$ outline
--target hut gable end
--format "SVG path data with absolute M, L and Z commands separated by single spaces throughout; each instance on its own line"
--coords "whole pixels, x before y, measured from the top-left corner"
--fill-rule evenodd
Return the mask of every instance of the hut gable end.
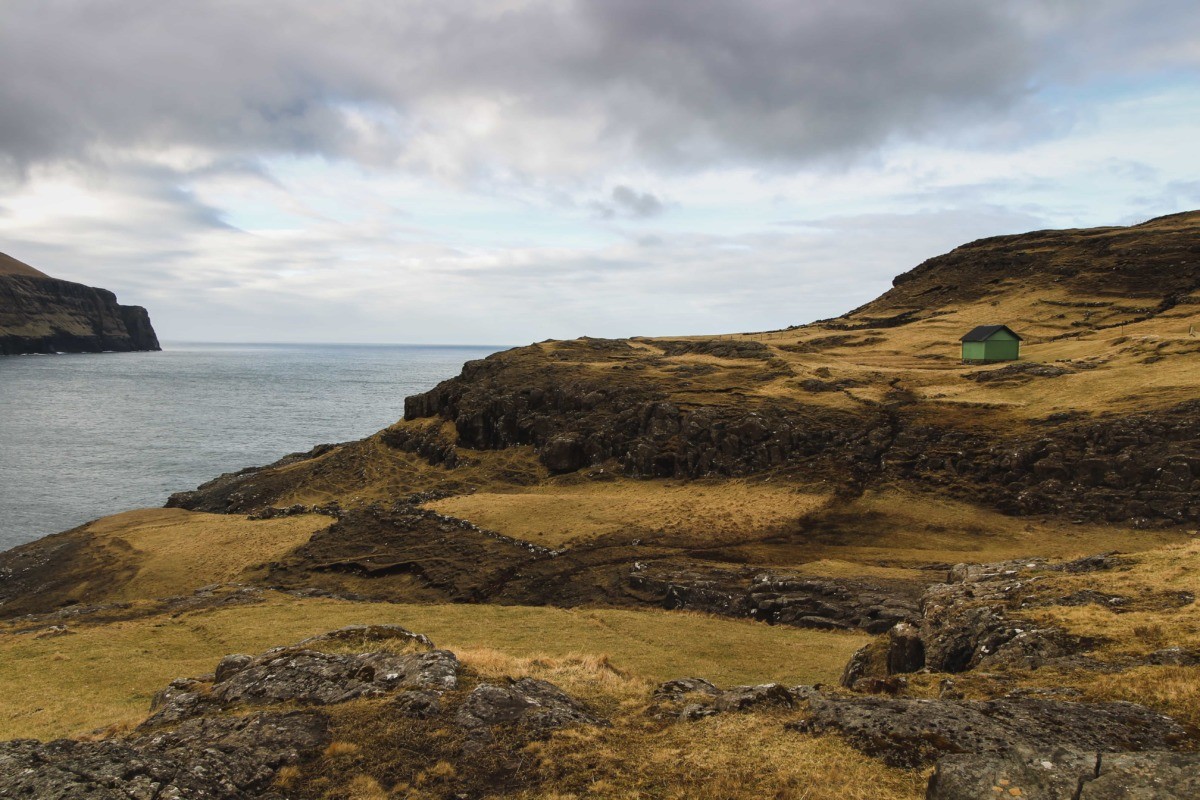
M 976 327 L 960 338 L 960 342 L 981 342 L 995 338 L 1010 339 L 1018 341 L 1023 341 L 1022 337 L 1005 325 L 982 325 Z

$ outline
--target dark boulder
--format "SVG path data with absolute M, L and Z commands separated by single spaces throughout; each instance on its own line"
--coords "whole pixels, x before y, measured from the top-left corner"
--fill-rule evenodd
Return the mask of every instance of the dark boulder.
M 934 585 L 927 589 L 921 600 L 920 637 L 925 649 L 925 665 L 937 672 L 960 672 L 978 668 L 1018 667 L 1033 670 L 1060 659 L 1075 659 L 1093 647 L 1095 643 L 1053 627 L 1038 627 L 1032 623 L 1009 618 L 1009 609 L 1036 585 L 1036 571 L 1050 569 L 1042 560 L 1006 562 L 998 564 L 958 565 L 949 572 L 952 583 Z
M 392 705 L 402 716 L 419 719 L 427 719 L 438 716 L 442 710 L 442 693 L 434 690 L 426 689 L 412 689 L 398 694 L 392 701 Z
M 791 690 L 777 683 L 749 686 L 736 686 L 725 691 L 715 699 L 715 706 L 718 711 L 742 711 L 770 706 L 790 708 L 795 705 L 796 700 Z
M 1200 797 L 1200 753 L 1155 752 L 1151 753 L 1121 753 L 1113 755 L 1103 755 L 1098 759 L 1099 769 L 1097 776 L 1083 785 L 1079 800 L 1125 800 L 1129 798 L 1153 798 L 1157 800 L 1193 800 Z
M 563 434 L 551 438 L 542 449 L 541 454 L 542 463 L 552 472 L 573 472 L 586 464 L 582 437 L 577 434 Z
M 865 645 L 853 654 L 843 671 L 840 682 L 844 687 L 866 690 L 868 681 L 875 690 L 892 691 L 893 686 L 899 687 L 895 682 L 888 685 L 887 681 L 890 677 L 918 671 L 925 666 L 925 646 L 917 627 L 907 622 L 901 622 L 889 629 L 887 636 L 879 638 Z
M 382 642 L 399 643 L 418 649 L 431 650 L 435 649 L 434 643 L 428 636 L 414 632 L 396 624 L 375 624 L 371 625 L 355 625 L 347 626 L 302 640 L 294 646 L 303 647 L 326 642 L 335 642 L 355 646 L 360 646 L 367 651 L 370 645 Z
M 752 569 L 728 569 L 699 564 L 664 560 L 637 564 L 629 571 L 629 585 L 645 598 L 657 597 L 664 608 L 694 610 L 726 616 L 749 617 L 768 623 L 827 630 L 861 629 L 874 633 L 884 633 L 899 622 L 914 622 L 919 618 L 918 599 L 923 586 L 915 584 L 883 584 L 851 579 L 837 580 L 785 573 L 762 573 Z
M 925 648 L 918 629 L 905 621 L 894 626 L 888 632 L 888 646 L 886 658 L 887 671 L 889 675 L 915 672 L 925 666 Z
M 1200 666 L 1200 650 L 1184 648 L 1177 646 L 1157 650 L 1146 657 L 1147 663 L 1154 665 L 1179 666 Z
M 505 685 L 481 684 L 473 689 L 456 713 L 455 725 L 467 732 L 469 740 L 476 742 L 491 742 L 494 737 L 494 729 L 498 727 L 518 728 L 524 733 L 535 738 L 543 738 L 555 729 L 577 725 L 601 725 L 607 723 L 593 714 L 579 701 L 549 682 L 527 677 L 510 681 Z
M 235 674 L 250 666 L 254 660 L 253 656 L 245 654 L 232 654 L 224 657 L 218 664 L 214 673 L 214 683 L 221 683 L 226 681 Z
M 777 683 L 737 686 L 722 690 L 706 680 L 698 678 L 684 678 L 670 681 L 660 685 L 653 693 L 648 715 L 662 720 L 685 721 L 730 712 L 737 712 L 772 708 L 791 709 L 815 691 L 812 687 L 800 686 L 789 688 Z
M 1047 364 L 1036 362 L 1018 362 L 1001 367 L 965 373 L 962 378 L 983 384 L 994 383 L 1010 385 L 1015 384 L 1026 383 L 1036 378 L 1047 378 L 1058 377 L 1075 373 L 1075 370 L 1055 364 Z

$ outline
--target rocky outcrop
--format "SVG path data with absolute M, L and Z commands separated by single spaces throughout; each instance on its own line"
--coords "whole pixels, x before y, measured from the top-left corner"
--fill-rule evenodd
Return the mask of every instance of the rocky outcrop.
M 153 714 L 144 725 L 152 727 L 234 707 L 242 708 L 287 703 L 314 706 L 330 705 L 366 697 L 379 697 L 405 688 L 443 692 L 457 688 L 459 666 L 454 654 L 444 650 L 430 649 L 426 652 L 397 654 L 387 651 L 377 651 L 354 654 L 327 653 L 304 646 L 330 641 L 381 641 L 384 637 L 372 628 L 358 626 L 333 636 L 310 640 L 298 645 L 271 650 L 257 657 L 239 654 L 228 655 L 218 664 L 211 684 L 190 678 L 176 680 L 155 696 L 152 705 Z M 433 645 L 427 638 L 398 629 L 408 636 L 391 636 L 424 649 Z
M 779 466 L 796 459 L 820 459 L 831 453 L 860 453 L 867 462 L 879 452 L 879 443 L 869 437 L 877 421 L 854 414 L 829 409 L 788 407 L 769 403 L 684 409 L 666 400 L 661 392 L 643 384 L 579 375 L 566 380 L 558 372 L 505 369 L 519 359 L 536 358 L 536 353 L 504 353 L 465 365 L 461 376 L 405 400 L 405 420 L 438 416 L 454 422 L 460 447 L 493 449 L 532 444 L 552 471 L 563 472 L 615 458 L 628 474 L 647 477 L 697 477 L 705 475 L 742 475 Z
M 671 356 L 697 354 L 720 358 L 769 360 L 775 357 L 766 343 L 750 340 L 721 340 L 701 339 L 699 340 L 654 340 L 653 345 Z
M 976 371 L 965 374 L 962 378 L 983 384 L 995 383 L 1009 386 L 1029 382 L 1036 378 L 1049 378 L 1072 374 L 1075 370 L 1053 364 L 1045 364 L 1034 362 L 1020 362 L 1001 367 Z
M 857 650 L 844 669 L 841 679 L 842 686 L 853 689 L 886 690 L 889 685 L 883 681 L 893 676 L 916 672 L 926 666 L 926 646 L 917 627 L 907 622 L 900 622 L 889 629 L 887 637 L 881 637 Z
M 906 393 L 893 389 L 883 401 L 853 411 L 772 398 L 688 406 L 667 399 L 672 384 L 639 379 L 639 370 L 577 371 L 567 364 L 551 368 L 555 352 L 525 347 L 466 364 L 461 375 L 405 402 L 405 420 L 440 418 L 454 423 L 459 447 L 485 450 L 532 444 L 552 472 L 569 472 L 612 460 L 629 476 L 686 478 L 745 475 L 783 467 L 803 467 L 807 476 L 826 478 L 849 494 L 875 482 L 896 482 L 959 496 L 1017 515 L 1047 514 L 1080 520 L 1119 521 L 1145 526 L 1200 522 L 1200 401 L 1186 401 L 1166 410 L 1105 418 L 1049 418 L 1004 434 L 948 426 L 942 414 L 929 414 Z M 982 381 L 1001 376 L 1020 380 L 1067 371 L 1052 365 L 1020 365 L 972 374 Z M 796 385 L 810 391 L 842 391 L 842 384 L 808 378 Z M 622 350 L 613 358 L 624 368 L 646 363 Z
M 803 715 L 784 726 L 801 733 L 841 736 L 854 747 L 893 766 L 910 768 L 938 764 L 928 795 L 946 800 L 992 796 L 993 786 L 1023 786 L 1024 797 L 1060 797 L 1030 793 L 1031 786 L 1057 791 L 1060 784 L 1074 791 L 1081 779 L 1096 780 L 1101 762 L 1112 760 L 1109 783 L 1095 783 L 1095 791 L 1106 785 L 1139 785 L 1156 763 L 1165 771 L 1157 777 L 1163 786 L 1187 787 L 1191 768 L 1200 755 L 1173 752 L 1196 744 L 1195 733 L 1164 715 L 1137 704 L 1121 702 L 1083 703 L 1014 695 L 986 701 L 908 699 L 833 695 L 820 687 L 771 684 L 732 687 L 724 690 L 701 678 L 683 678 L 662 683 L 653 694 L 647 715 L 666 722 L 685 722 L 724 713 L 754 711 L 799 712 Z M 1062 798 L 1078 797 L 1068 792 Z
M 280 768 L 314 757 L 329 742 L 328 723 L 321 715 L 308 712 L 261 713 L 243 717 L 218 717 L 189 720 L 172 729 L 131 738 L 96 741 L 59 740 L 47 743 L 23 739 L 0 743 L 0 798 L 36 798 L 40 800 L 129 800 L 133 798 L 187 798 L 191 800 L 248 800 L 252 798 L 279 797 L 269 790 Z
M 1200 522 L 1200 401 L 1191 400 L 1162 411 L 1109 418 L 1074 420 L 1047 420 L 1041 431 L 1035 426 L 1027 432 L 998 438 L 935 425 L 928 421 L 901 422 L 887 452 L 882 478 L 949 490 L 1016 515 L 1049 514 L 1085 521 L 1120 521 L 1143 525 Z
M 309 766 L 331 758 L 328 748 L 339 734 L 342 748 L 358 749 L 343 737 L 363 740 L 378 729 L 376 746 L 409 773 L 431 768 L 448 758 L 453 760 L 454 789 L 444 796 L 484 796 L 512 782 L 523 761 L 513 756 L 525 744 L 566 726 L 607 724 L 578 700 L 549 682 L 526 677 L 476 685 L 464 698 L 458 659 L 448 651 L 435 649 L 428 638 L 393 625 L 351 626 L 255 656 L 235 654 L 223 658 L 212 675 L 175 681 L 154 698 L 155 713 L 131 734 L 92 741 L 60 740 L 48 743 L 23 740 L 0 742 L 0 798 L 123 800 L 134 798 L 237 800 L 297 796 L 280 786 L 281 768 L 290 766 L 293 779 Z M 409 724 L 414 738 L 431 749 L 404 749 L 394 737 Z M 358 703 L 350 731 L 330 706 Z
M 685 721 L 724 713 L 757 710 L 789 710 L 815 694 L 817 690 L 808 686 L 786 687 L 778 683 L 738 686 L 723 690 L 703 678 L 682 678 L 663 683 L 653 692 L 651 705 L 647 712 L 649 716 L 662 720 Z
M 836 733 L 858 749 L 895 766 L 915 767 L 933 763 L 946 754 L 1012 753 L 1021 750 L 1069 749 L 1078 752 L 1122 752 L 1177 749 L 1192 740 L 1187 730 L 1172 719 L 1140 705 L 1125 702 L 1083 703 L 1033 698 L 1013 697 L 979 702 L 868 697 L 842 698 L 816 694 L 808 698 L 809 716 L 788 726 L 807 733 Z
M 0 355 L 32 353 L 132 351 L 161 349 L 146 308 L 138 306 L 121 306 L 111 291 L 47 277 L 16 274 L 0 274 Z
M 874 681 L 927 669 L 937 672 L 956 673 L 976 669 L 1013 669 L 1035 670 L 1051 664 L 1090 668 L 1104 668 L 1086 654 L 1099 643 L 1052 626 L 1037 626 L 1012 613 L 1033 605 L 1072 605 L 1081 602 L 1099 602 L 1110 608 L 1119 608 L 1112 596 L 1078 597 L 1080 593 L 1064 596 L 1044 587 L 1047 575 L 1057 572 L 1076 573 L 1110 569 L 1126 563 L 1120 556 L 1102 554 L 1055 565 L 1038 558 L 986 564 L 957 564 L 948 571 L 945 582 L 929 586 L 920 598 L 918 615 L 889 629 L 887 635 L 867 644 L 853 655 L 843 674 L 841 683 L 848 688 L 866 688 Z M 1158 598 L 1159 603 L 1185 603 L 1195 598 Z
M 1164 800 L 1186 800 L 1200 796 L 1200 753 L 1152 752 L 1111 754 L 1065 750 L 1027 751 L 1011 756 L 989 755 L 953 755 L 940 760 L 927 788 L 926 800 L 975 800 L 982 797 L 1024 797 L 1045 800 L 1126 800 L 1131 797 Z
M 692 610 L 731 616 L 744 616 L 770 623 L 818 629 L 860 629 L 873 633 L 885 632 L 899 622 L 915 621 L 918 617 L 918 599 L 922 586 L 894 581 L 887 585 L 862 580 L 817 578 L 800 574 L 766 573 L 744 570 L 687 568 L 668 560 L 654 563 L 636 563 L 630 573 L 629 585 L 644 596 L 654 596 L 663 608 Z
M 1030 622 L 1024 612 L 1031 608 L 1096 604 L 1116 613 L 1135 611 L 1169 611 L 1195 603 L 1195 594 L 1186 590 L 1142 591 L 1134 598 L 1088 589 L 1064 593 L 1053 578 L 1056 573 L 1076 574 L 1120 568 L 1129 561 L 1109 552 L 1052 565 L 1043 559 L 1016 560 L 989 564 L 958 564 L 947 571 L 946 582 L 930 585 L 920 599 L 920 611 L 913 623 L 899 622 L 883 636 L 860 648 L 848 662 L 841 679 L 844 687 L 868 691 L 887 690 L 890 678 L 924 670 L 949 674 L 981 669 L 989 672 L 1034 671 L 1049 667 L 1110 672 L 1145 664 L 1186 666 L 1200 663 L 1200 654 L 1183 647 L 1168 647 L 1140 657 L 1108 655 L 1105 661 L 1094 655 L 1103 638 L 1074 635 L 1058 627 Z

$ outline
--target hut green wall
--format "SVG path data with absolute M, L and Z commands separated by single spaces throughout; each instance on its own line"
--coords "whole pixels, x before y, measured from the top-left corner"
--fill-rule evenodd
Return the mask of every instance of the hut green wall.
M 992 335 L 988 340 L 981 342 L 962 342 L 962 360 L 967 361 L 997 361 L 1018 360 L 1019 356 L 1020 341 L 1011 336 L 1007 331 L 1001 330 Z
M 981 361 L 985 360 L 985 342 L 972 341 L 974 342 L 962 342 L 962 359 L 965 361 Z

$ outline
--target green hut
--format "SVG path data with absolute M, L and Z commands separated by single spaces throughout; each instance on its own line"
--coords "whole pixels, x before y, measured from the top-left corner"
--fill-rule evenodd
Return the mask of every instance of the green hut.
M 962 361 L 972 363 L 1018 360 L 1020 353 L 1021 337 L 1005 325 L 982 325 L 973 329 L 961 338 L 962 348 Z

